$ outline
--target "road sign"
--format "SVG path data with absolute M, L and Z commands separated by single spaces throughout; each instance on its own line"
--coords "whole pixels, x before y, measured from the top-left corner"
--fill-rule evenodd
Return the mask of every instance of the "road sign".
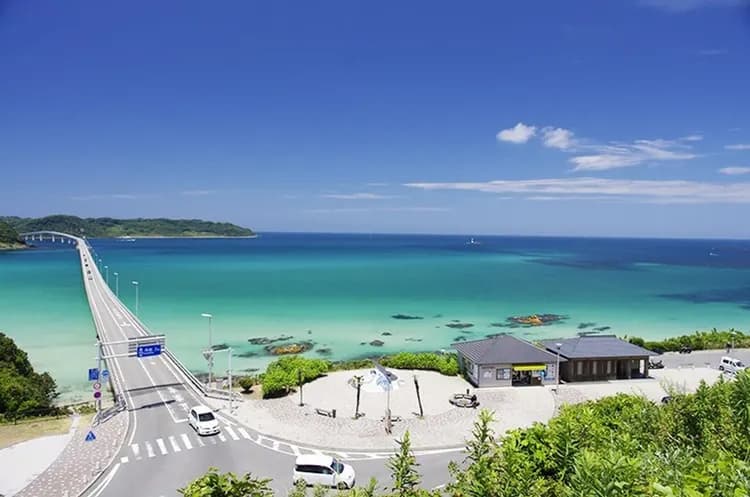
M 145 357 L 156 356 L 161 354 L 161 344 L 150 344 L 146 345 L 139 345 L 137 348 L 137 357 L 142 358 L 140 357 Z
M 101 384 L 98 382 L 97 382 L 93 384 L 93 388 L 96 392 L 97 391 L 101 389 Z
M 109 379 L 109 371 L 106 369 L 105 369 L 101 371 L 101 379 L 103 382 L 107 382 Z
M 98 368 L 89 368 L 88 373 L 88 377 L 89 381 L 97 381 L 99 378 L 99 372 Z
M 95 399 L 99 399 L 101 396 L 101 391 L 98 390 L 94 392 L 93 396 Z
M 94 433 L 92 432 L 94 431 L 89 431 L 86 436 L 85 439 L 85 441 L 90 442 L 95 440 L 96 438 Z

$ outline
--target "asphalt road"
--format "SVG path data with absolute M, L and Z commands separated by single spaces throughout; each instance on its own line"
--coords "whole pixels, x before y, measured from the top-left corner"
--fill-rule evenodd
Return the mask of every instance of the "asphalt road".
M 228 417 L 220 415 L 223 430 L 219 436 L 198 437 L 187 423 L 187 412 L 191 406 L 202 403 L 201 395 L 168 357 L 162 356 L 141 359 L 132 357 L 109 359 L 106 365 L 124 393 L 130 418 L 130 430 L 112 465 L 84 495 L 88 497 L 123 497 L 137 494 L 142 497 L 175 496 L 178 489 L 214 466 L 222 471 L 249 472 L 259 477 L 272 479 L 272 486 L 278 495 L 285 495 L 292 485 L 291 478 L 295 454 L 317 452 L 314 448 L 301 448 L 262 437 L 258 433 Z M 117 299 L 100 274 L 86 244 L 80 240 L 78 244 L 85 287 L 95 324 L 101 339 L 106 342 L 116 342 L 151 334 L 138 319 Z M 372 476 L 386 486 L 390 480 L 385 457 L 350 448 L 343 455 L 353 452 L 359 456 L 339 457 L 355 467 L 358 484 L 366 484 Z M 424 487 L 430 488 L 444 484 L 448 478 L 447 464 L 462 457 L 459 452 L 442 452 L 418 456 Z M 104 348 L 107 355 L 125 351 L 121 344 Z

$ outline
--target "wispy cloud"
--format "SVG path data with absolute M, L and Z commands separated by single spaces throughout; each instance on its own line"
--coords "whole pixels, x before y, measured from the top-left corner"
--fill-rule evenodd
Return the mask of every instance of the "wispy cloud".
M 691 134 L 693 135 L 689 135 L 679 138 L 680 141 L 692 142 L 696 142 L 704 140 L 704 136 L 699 134 Z
M 112 193 L 110 194 L 96 194 L 73 196 L 70 198 L 74 200 L 86 201 L 91 200 L 134 200 L 147 197 L 150 195 L 136 194 Z
M 604 198 L 656 203 L 750 203 L 750 183 L 717 183 L 676 180 L 624 180 L 585 177 L 581 178 L 558 178 L 523 180 L 501 180 L 481 182 L 421 183 L 408 183 L 403 186 L 425 190 L 448 190 L 471 191 L 499 194 L 514 194 L 520 197 L 538 199 L 551 196 L 576 197 L 576 200 L 600 200 Z
M 697 52 L 698 55 L 703 56 L 716 56 L 723 55 L 728 53 L 728 49 L 702 49 Z
M 526 125 L 519 121 L 514 127 L 502 130 L 496 134 L 497 140 L 518 144 L 525 143 L 529 141 L 536 133 L 536 127 Z
M 215 190 L 187 190 L 181 192 L 182 195 L 191 196 L 203 196 L 216 194 L 218 192 Z
M 750 144 L 733 144 L 729 145 L 727 145 L 723 148 L 729 150 L 739 151 L 750 150 Z
M 721 174 L 733 176 L 738 175 L 750 174 L 750 167 L 730 166 L 732 167 L 727 167 L 719 169 L 719 171 Z
M 640 3 L 645 6 L 656 8 L 663 11 L 677 13 L 686 12 L 706 7 L 729 7 L 741 5 L 745 0 L 641 0 Z
M 394 198 L 391 196 L 382 195 L 368 192 L 357 192 L 359 193 L 341 194 L 324 194 L 320 196 L 324 198 L 344 200 L 378 200 Z
M 560 150 L 569 150 L 574 148 L 578 144 L 577 141 L 574 137 L 574 133 L 570 130 L 562 128 L 545 127 L 542 131 L 542 136 L 543 142 L 546 147 L 559 149 Z

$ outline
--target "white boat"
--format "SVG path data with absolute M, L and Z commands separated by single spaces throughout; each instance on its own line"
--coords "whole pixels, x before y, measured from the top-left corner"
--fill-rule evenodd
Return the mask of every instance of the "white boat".
M 119 236 L 118 239 L 119 241 L 130 242 L 135 242 L 136 240 L 136 239 L 126 235 L 122 236 Z
M 465 243 L 468 245 L 479 245 L 482 243 L 478 241 L 476 241 L 473 237 L 467 242 Z

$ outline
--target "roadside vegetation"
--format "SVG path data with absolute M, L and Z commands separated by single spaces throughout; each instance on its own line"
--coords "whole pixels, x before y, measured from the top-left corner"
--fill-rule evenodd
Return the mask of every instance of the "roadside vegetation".
M 392 480 L 384 485 L 376 482 L 348 491 L 331 491 L 319 488 L 296 487 L 286 495 L 293 497 L 336 495 L 351 497 L 379 496 L 418 497 L 442 496 L 471 497 L 750 497 L 750 373 L 743 372 L 730 382 L 722 380 L 710 386 L 703 383 L 694 394 L 673 393 L 668 404 L 656 404 L 642 397 L 624 394 L 565 407 L 547 424 L 538 423 L 529 428 L 514 430 L 499 438 L 491 429 L 494 413 L 481 410 L 466 446 L 465 459 L 449 467 L 450 481 L 442 490 L 421 489 L 419 469 L 406 434 L 388 463 Z M 184 496 L 267 497 L 273 495 L 269 480 L 260 480 L 248 474 L 242 477 L 212 471 L 179 491 Z
M 57 396 L 56 385 L 52 377 L 47 373 L 36 373 L 29 361 L 27 353 L 17 347 L 14 340 L 0 332 L 0 421 L 10 421 L 20 418 L 31 416 L 41 416 L 57 414 L 59 410 L 53 403 Z
M 746 334 L 741 331 L 732 329 L 720 331 L 715 328 L 709 331 L 696 331 L 692 334 L 673 337 L 658 341 L 651 341 L 638 337 L 632 337 L 626 338 L 632 343 L 643 347 L 649 350 L 656 352 L 678 351 L 685 346 L 695 350 L 724 349 L 728 344 L 732 344 L 736 348 L 750 348 L 750 334 Z
M 0 222 L 8 223 L 16 232 L 47 231 L 55 231 L 95 238 L 100 238 L 126 236 L 149 236 L 182 237 L 213 236 L 252 236 L 254 231 L 229 223 L 220 223 L 193 219 L 189 220 L 160 218 L 154 219 L 141 219 L 85 218 L 66 215 L 53 215 L 40 218 L 0 217 Z
M 372 368 L 372 359 L 360 359 L 348 361 L 334 362 L 295 355 L 283 357 L 269 364 L 265 372 L 261 374 L 257 378 L 241 379 L 240 384 L 248 393 L 256 381 L 262 384 L 263 398 L 283 396 L 296 388 L 332 371 Z M 445 375 L 454 376 L 458 374 L 459 370 L 458 362 L 455 354 L 422 353 L 402 352 L 377 359 L 383 366 L 399 369 L 412 369 L 436 371 Z M 245 385 L 241 384 L 244 379 Z

